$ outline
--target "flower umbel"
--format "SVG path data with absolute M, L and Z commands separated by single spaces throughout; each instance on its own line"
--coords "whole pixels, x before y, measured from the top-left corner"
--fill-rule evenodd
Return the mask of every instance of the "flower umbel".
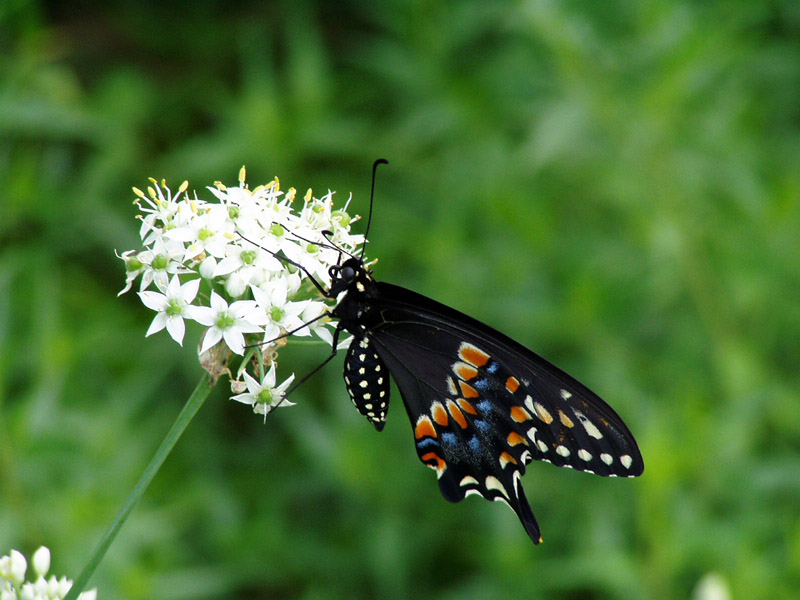
M 50 567 L 50 550 L 42 545 L 32 556 L 33 569 L 36 579 L 30 582 L 25 580 L 28 564 L 23 554 L 13 549 L 9 554 L 0 558 L 0 600 L 60 600 L 64 598 L 72 586 L 73 581 L 63 576 L 58 579 L 55 575 L 45 578 Z M 78 596 L 78 600 L 96 600 L 98 592 L 94 589 L 82 593 Z
M 338 263 L 342 252 L 355 253 L 364 238 L 350 233 L 350 226 L 357 218 L 347 214 L 346 207 L 333 209 L 333 191 L 317 199 L 309 189 L 296 212 L 294 204 L 298 196 L 293 187 L 283 194 L 278 179 L 250 190 L 245 181 L 245 168 L 241 168 L 238 186 L 228 187 L 218 182 L 208 188 L 210 199 L 200 198 L 196 192 L 189 193 L 187 181 L 174 194 L 164 181 L 151 180 L 146 192 L 134 187 L 135 203 L 140 209 L 142 248 L 117 254 L 126 264 L 126 284 L 120 294 L 125 293 L 139 281 L 138 295 L 146 306 L 157 313 L 145 335 L 164 330 L 182 346 L 187 322 L 196 322 L 206 327 L 199 349 L 205 369 L 217 373 L 228 373 L 227 358 L 242 356 L 236 383 L 242 391 L 232 399 L 251 405 L 255 413 L 266 415 L 276 407 L 293 405 L 282 397 L 295 375 L 276 386 L 277 347 L 287 344 L 286 334 L 317 337 L 322 343 L 332 343 L 328 318 L 315 318 L 328 312 L 329 302 L 311 280 L 324 287 L 330 285 L 329 268 Z M 220 365 L 208 365 L 209 357 L 219 357 Z M 225 349 L 211 354 L 213 348 Z

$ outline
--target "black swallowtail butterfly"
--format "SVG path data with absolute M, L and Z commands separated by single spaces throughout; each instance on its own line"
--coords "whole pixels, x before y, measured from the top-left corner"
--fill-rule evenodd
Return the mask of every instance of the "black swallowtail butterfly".
M 330 268 L 332 284 L 326 295 L 339 301 L 329 314 L 339 320 L 334 335 L 334 354 L 340 331 L 345 330 L 354 336 L 345 358 L 344 379 L 353 404 L 379 432 L 384 427 L 389 401 L 391 375 L 397 384 L 410 419 L 419 460 L 436 471 L 442 495 L 455 503 L 474 493 L 489 500 L 506 502 L 516 513 L 534 544 L 541 541 L 540 530 L 519 479 L 534 459 L 607 477 L 633 477 L 642 474 L 645 465 L 633 435 L 615 411 L 587 387 L 506 335 L 458 311 L 412 291 L 374 279 L 361 257 L 350 256 L 343 264 Z

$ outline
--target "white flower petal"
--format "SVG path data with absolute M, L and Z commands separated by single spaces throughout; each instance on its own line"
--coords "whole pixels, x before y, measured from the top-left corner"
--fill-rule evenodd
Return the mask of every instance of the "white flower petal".
M 262 383 L 262 387 L 274 388 L 276 379 L 276 364 L 273 362 L 264 377 Z
M 188 304 L 191 304 L 197 295 L 201 281 L 200 279 L 193 279 L 184 284 L 181 288 L 182 299 Z
M 233 302 L 228 308 L 228 313 L 237 319 L 246 317 L 250 313 L 258 310 L 258 305 L 252 300 L 242 300 Z
M 211 292 L 210 301 L 211 308 L 218 314 L 224 312 L 228 311 L 228 303 L 218 294 L 214 291 Z
M 187 305 L 183 311 L 183 317 L 187 319 L 193 320 L 205 326 L 211 326 L 214 322 L 216 314 L 211 308 L 203 306 Z
M 182 346 L 183 338 L 185 334 L 185 325 L 183 319 L 179 316 L 171 316 L 166 318 L 166 328 L 170 336 L 178 343 Z
M 174 298 L 179 296 L 181 291 L 181 287 L 180 278 L 175 274 L 170 280 L 167 287 L 165 293 L 168 298 Z
M 252 394 L 257 395 L 262 389 L 261 384 L 253 377 L 249 373 L 245 371 L 244 374 L 244 378 L 248 391 Z
M 242 262 L 239 256 L 230 256 L 220 260 L 213 273 L 213 277 L 219 277 L 227 275 L 238 269 L 242 266 Z
M 146 338 L 153 334 L 164 329 L 167 323 L 167 317 L 165 312 L 159 312 L 155 317 L 151 323 L 146 333 Z
M 202 278 L 207 279 L 213 279 L 217 264 L 216 258 L 212 256 L 208 256 L 207 258 L 202 261 L 199 267 L 199 272 Z
M 146 291 L 142 292 L 137 292 L 144 305 L 152 310 L 159 311 L 165 310 L 167 303 L 167 296 L 161 293 L 152 291 Z
M 196 238 L 196 232 L 190 227 L 177 227 L 179 228 L 174 228 L 167 231 L 163 234 L 167 239 L 185 243 L 193 242 Z
M 229 328 L 222 331 L 222 336 L 226 344 L 234 354 L 244 355 L 244 337 L 241 331 L 235 328 Z
M 252 406 L 257 402 L 254 397 L 250 392 L 244 393 L 231 396 L 231 400 L 235 401 Z
M 199 353 L 202 354 L 204 353 L 217 344 L 222 338 L 222 333 L 217 327 L 212 327 L 206 331 L 203 340 Z

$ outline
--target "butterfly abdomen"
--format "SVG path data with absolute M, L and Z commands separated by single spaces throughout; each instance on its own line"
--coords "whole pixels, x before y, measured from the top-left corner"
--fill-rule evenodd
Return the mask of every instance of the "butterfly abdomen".
M 369 420 L 378 431 L 382 430 L 385 424 L 388 407 L 390 390 L 390 382 L 389 373 L 384 364 L 370 343 L 368 336 L 361 339 L 353 339 L 346 356 L 344 367 L 344 376 L 346 387 L 352 401 L 360 413 Z

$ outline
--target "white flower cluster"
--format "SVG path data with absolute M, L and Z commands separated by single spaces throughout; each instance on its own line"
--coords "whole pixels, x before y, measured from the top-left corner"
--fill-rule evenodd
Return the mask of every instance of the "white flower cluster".
M 352 253 L 363 241 L 363 236 L 350 234 L 351 218 L 345 209 L 333 209 L 333 192 L 316 199 L 309 188 L 298 211 L 293 210 L 296 198 L 295 188 L 282 193 L 278 179 L 251 190 L 245 183 L 245 171 L 242 167 L 237 187 L 227 187 L 218 182 L 208 189 L 216 201 L 208 201 L 187 195 L 188 182 L 184 182 L 174 195 L 165 182 L 152 179 L 146 193 L 134 187 L 142 222 L 140 233 L 144 248 L 121 253 L 127 269 L 126 285 L 121 294 L 131 289 L 135 280 L 141 276 L 138 294 L 145 305 L 157 313 L 146 335 L 165 329 L 178 344 L 183 342 L 186 320 L 198 322 L 206 328 L 200 348 L 201 359 L 210 352 L 234 353 L 245 356 L 232 388 L 240 393 L 232 398 L 251 405 L 256 413 L 266 415 L 274 406 L 291 404 L 281 398 L 294 375 L 276 387 L 275 348 L 286 343 L 285 335 L 316 336 L 328 343 L 333 342 L 326 315 L 329 307 L 317 286 L 330 287 L 329 268 L 339 262 L 343 251 Z M 250 353 L 256 354 L 255 369 L 251 368 Z M 251 374 L 243 371 L 246 366 L 255 372 Z
M 72 586 L 73 581 L 63 576 L 58 578 L 53 574 L 49 579 L 45 578 L 50 567 L 50 552 L 48 548 L 43 546 L 36 550 L 32 556 L 33 570 L 37 578 L 32 582 L 25 581 L 28 564 L 23 554 L 16 550 L 12 550 L 9 555 L 0 557 L 0 600 L 60 600 L 64 598 Z M 78 597 L 79 600 L 97 600 L 97 591 L 95 589 L 81 593 Z

